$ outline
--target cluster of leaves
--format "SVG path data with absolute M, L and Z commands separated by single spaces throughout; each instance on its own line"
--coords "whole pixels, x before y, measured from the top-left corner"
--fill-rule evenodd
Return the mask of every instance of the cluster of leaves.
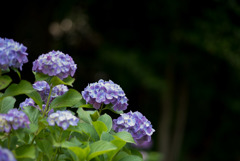
M 135 149 L 131 149 L 129 145 L 135 142 L 131 134 L 125 131 L 119 132 L 117 133 L 112 130 L 112 118 L 106 113 L 101 115 L 101 111 L 96 110 L 90 105 L 83 100 L 81 94 L 75 89 L 71 88 L 64 94 L 56 98 L 50 103 L 46 105 L 44 112 L 40 112 L 37 108 L 30 106 L 24 107 L 23 113 L 24 111 L 29 119 L 30 123 L 29 128 L 25 128 L 16 130 L 12 130 L 8 133 L 0 132 L 0 146 L 10 149 L 17 160 L 54 160 L 95 161 L 141 161 L 142 157 L 141 153 Z M 21 80 L 18 84 L 12 83 L 11 85 L 12 79 L 7 75 L 0 75 L 0 90 L 3 90 L 0 96 L 0 113 L 7 113 L 9 110 L 14 108 L 16 100 L 15 96 L 23 94 L 33 99 L 36 104 L 42 109 L 43 101 L 39 93 L 33 88 L 31 83 L 25 80 Z M 68 109 L 72 111 L 76 111 L 78 117 L 80 121 L 77 126 L 71 126 L 65 130 L 58 126 L 49 126 L 47 119 L 47 113 L 50 109 L 59 110 L 64 110 Z M 55 76 L 51 77 L 40 73 L 34 73 L 35 77 L 35 81 L 39 81 L 43 80 L 47 81 L 52 88 L 60 84 L 71 86 L 75 79 L 69 77 L 62 80 Z M 108 106 L 106 109 L 110 109 Z

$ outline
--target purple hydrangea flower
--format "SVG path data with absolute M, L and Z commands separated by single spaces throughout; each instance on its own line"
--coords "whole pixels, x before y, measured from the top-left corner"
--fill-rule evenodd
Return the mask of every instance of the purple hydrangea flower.
M 109 81 L 105 81 L 101 79 L 97 82 L 89 84 L 82 92 L 82 95 L 86 102 L 92 104 L 94 108 L 99 109 L 102 103 L 106 104 L 110 104 L 110 102 L 113 106 L 112 108 L 116 111 L 126 110 L 128 105 L 127 101 L 128 101 L 127 97 L 126 97 L 124 92 L 121 87 L 110 80 Z
M 125 131 L 131 133 L 135 141 L 138 145 L 143 144 L 146 142 L 150 142 L 151 140 L 151 136 L 155 130 L 153 129 L 150 121 L 145 118 L 147 117 L 143 116 L 140 112 L 131 112 L 131 111 L 129 112 L 124 114 L 120 114 L 122 115 L 116 119 L 113 120 L 113 128 L 116 132 Z
M 16 109 L 10 109 L 7 114 L 0 114 L 0 130 L 1 132 L 5 131 L 5 132 L 9 133 L 11 129 L 18 130 L 16 129 L 22 128 L 29 127 L 30 122 L 27 115 L 23 112 Z
M 144 142 L 141 144 L 132 144 L 132 148 L 133 147 L 138 149 L 147 150 L 151 149 L 153 145 L 153 141 L 152 140 L 149 142 Z
M 73 115 L 70 111 L 56 111 L 56 112 L 49 115 L 47 120 L 50 126 L 54 126 L 56 124 L 60 127 L 61 127 L 65 130 L 71 125 L 73 126 L 77 126 L 77 124 L 79 120 L 78 118 Z
M 57 76 L 61 79 L 63 79 L 69 76 L 69 75 L 73 76 L 75 72 L 77 67 L 72 58 L 67 54 L 65 54 L 59 51 L 52 51 L 46 54 L 43 54 L 38 57 L 38 59 L 33 62 L 33 66 L 32 70 L 37 72 L 46 74 L 50 76 Z
M 0 132 L 5 132 L 9 133 L 11 129 L 11 125 L 7 120 L 7 114 L 0 114 Z
M 64 85 L 58 85 L 54 87 L 51 94 L 51 98 L 55 98 L 62 95 L 68 91 L 68 87 Z
M 0 38 L 0 69 L 5 70 L 7 70 L 9 67 L 20 68 L 21 71 L 22 69 L 23 64 L 28 62 L 28 58 L 27 57 L 28 53 L 26 53 L 27 48 L 23 45 L 16 42 L 14 40 L 5 38 L 6 39 Z
M 37 90 L 41 97 L 44 102 L 46 103 L 47 101 L 48 96 L 50 91 L 50 87 L 46 81 L 38 81 L 34 83 L 33 86 L 34 89 Z
M 11 125 L 11 127 L 15 130 L 19 129 L 20 128 L 30 127 L 29 126 L 30 122 L 27 115 L 22 111 L 18 111 L 17 109 L 12 109 L 8 111 L 6 119 Z
M 23 110 L 23 107 L 31 106 L 36 107 L 35 104 L 34 100 L 31 98 L 26 98 L 24 102 L 20 103 L 19 107 Z
M 46 103 L 50 92 L 50 87 L 46 81 L 38 81 L 33 84 L 33 88 L 37 90 L 40 94 L 43 101 Z M 50 102 L 55 98 L 62 95 L 68 91 L 68 87 L 64 85 L 58 85 L 54 87 L 53 88 L 51 94 Z
M 39 106 L 35 104 L 34 100 L 31 98 L 26 98 L 24 102 L 20 103 L 19 107 L 23 110 L 25 109 L 22 107 L 32 106 L 36 108 L 40 111 L 41 111 L 41 112 L 45 110 L 46 105 L 44 104 L 42 104 L 42 111 Z M 48 115 L 54 112 L 54 111 L 52 108 L 48 113 Z
M 7 149 L 3 148 L 0 147 L 0 161 L 16 161 L 16 160 L 13 155 L 11 151 Z

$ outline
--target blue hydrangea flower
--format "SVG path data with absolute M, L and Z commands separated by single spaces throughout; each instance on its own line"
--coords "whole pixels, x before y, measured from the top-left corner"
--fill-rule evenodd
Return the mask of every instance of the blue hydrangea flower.
M 0 147 L 0 161 L 16 161 L 16 160 L 13 155 L 11 151 L 5 148 Z
M 113 106 L 112 108 L 116 111 L 126 110 L 128 105 L 127 101 L 128 101 L 127 97 L 126 97 L 124 92 L 121 87 L 110 80 L 109 81 L 105 81 L 101 79 L 97 82 L 89 84 L 82 92 L 82 95 L 86 102 L 92 104 L 94 108 L 99 109 L 102 103 L 103 104 L 110 104 L 110 102 Z
M 55 126 L 53 125 L 57 124 L 57 126 L 62 127 L 64 131 L 65 130 L 71 125 L 73 126 L 77 126 L 77 124 L 79 120 L 78 118 L 73 115 L 70 111 L 56 111 L 56 112 L 49 115 L 47 119 L 48 122 L 50 126 Z
M 0 131 L 2 132 L 6 131 L 5 132 L 9 133 L 11 129 L 18 130 L 16 129 L 22 128 L 29 127 L 30 122 L 27 115 L 23 112 L 16 109 L 10 109 L 7 114 L 0 114 Z
M 43 54 L 38 57 L 38 59 L 33 62 L 33 66 L 32 70 L 37 72 L 46 74 L 50 76 L 57 76 L 61 79 L 63 79 L 69 76 L 69 75 L 73 76 L 75 72 L 77 67 L 72 58 L 67 54 L 65 54 L 59 51 L 52 51 L 46 54 Z
M 23 64 L 28 62 L 28 58 L 27 57 L 28 53 L 26 53 L 27 48 L 23 45 L 16 42 L 14 40 L 5 38 L 6 39 L 0 38 L 0 69 L 5 70 L 7 70 L 9 67 L 20 68 L 21 71 L 22 69 Z
M 116 132 L 125 131 L 131 133 L 135 141 L 138 145 L 143 144 L 146 142 L 150 142 L 151 140 L 151 136 L 155 130 L 153 129 L 150 121 L 145 118 L 147 117 L 143 116 L 140 112 L 131 112 L 131 111 L 129 112 L 124 114 L 120 114 L 122 115 L 116 119 L 113 120 L 113 128 Z

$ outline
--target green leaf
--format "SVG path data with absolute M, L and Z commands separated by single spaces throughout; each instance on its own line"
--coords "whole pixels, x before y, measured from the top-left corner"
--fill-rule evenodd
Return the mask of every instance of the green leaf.
M 30 140 L 29 131 L 29 129 L 27 128 L 23 128 L 25 129 L 18 129 L 14 131 L 12 131 L 12 135 L 17 137 L 17 141 L 20 142 L 25 143 L 23 144 L 28 144 Z M 16 147 L 16 141 L 14 146 Z
M 70 141 L 63 141 L 61 147 L 67 148 L 70 147 L 78 147 L 82 145 L 82 144 L 77 138 L 73 137 L 73 139 L 72 137 Z
M 50 83 L 53 87 L 61 84 L 67 85 L 69 84 L 66 84 L 63 80 L 62 81 L 59 77 L 55 76 L 51 78 Z M 71 84 L 71 86 L 72 86 L 72 85 Z
M 6 113 L 11 109 L 13 108 L 16 101 L 16 99 L 14 97 L 10 96 L 6 97 L 5 97 L 1 100 L 0 101 L 0 113 Z
M 38 129 L 38 124 L 36 124 L 30 123 L 29 126 L 29 130 L 31 133 L 35 133 Z
M 2 96 L 0 100 L 4 98 L 5 97 L 10 96 L 14 96 L 22 94 L 24 94 L 28 96 L 34 100 L 40 107 L 41 109 L 42 105 L 42 100 L 40 94 L 33 88 L 31 83 L 27 81 L 23 80 L 18 84 L 13 84 L 8 87 L 5 92 Z
M 32 124 L 38 124 L 38 119 L 40 115 L 40 111 L 36 108 L 31 106 L 26 106 L 28 107 L 22 107 L 24 108 L 24 112 L 25 112 L 29 119 Z
M 42 109 L 42 99 L 40 95 L 37 91 L 34 90 L 34 91 L 30 93 L 26 93 L 27 96 L 33 99 L 36 104 L 39 105 L 40 109 Z
M 81 108 L 80 107 L 77 111 L 78 115 L 80 119 L 87 123 L 92 124 L 92 122 L 91 117 L 89 112 L 84 110 Z
M 35 149 L 34 145 L 25 145 L 18 147 L 15 151 L 16 156 L 17 160 L 19 158 L 28 158 L 35 159 Z
M 99 138 L 98 134 L 93 126 L 94 125 L 88 124 L 90 123 L 81 122 L 80 124 L 79 122 L 77 126 L 70 126 L 67 130 L 71 131 L 72 132 L 76 132 L 81 134 L 83 133 L 88 135 L 90 140 L 90 138 L 94 141 L 98 140 Z
M 14 96 L 22 94 L 28 94 L 35 91 L 33 88 L 31 83 L 25 80 L 21 80 L 19 84 L 13 84 L 8 87 L 3 95 L 3 97 L 12 96 Z
M 142 158 L 142 153 L 140 152 L 136 149 L 131 149 L 131 155 L 140 156 L 138 157 Z
M 119 160 L 120 161 L 143 161 L 143 159 L 138 156 L 132 155 L 128 155 L 130 156 L 127 156 Z
M 68 147 L 69 151 L 70 150 L 75 154 L 79 161 L 85 161 L 86 160 L 88 155 L 90 151 L 90 149 L 88 145 L 87 147 L 83 149 L 84 148 L 76 147 Z
M 69 77 L 63 79 L 63 82 L 67 83 L 65 84 L 71 86 L 72 86 L 73 82 L 74 84 L 75 78 L 70 77 L 72 76 L 67 76 Z
M 11 77 L 8 76 L 8 75 L 4 75 L 0 77 L 0 90 L 1 90 L 7 87 L 12 81 Z
M 112 107 L 114 106 L 111 104 L 107 104 L 109 105 L 105 105 L 107 106 L 103 109 L 106 110 L 106 109 L 112 111 L 114 113 L 119 114 L 123 114 L 123 113 L 122 109 L 121 111 L 115 111 Z
M 77 91 L 73 89 L 69 89 L 66 93 L 54 99 L 50 105 L 50 108 L 56 108 L 67 107 L 71 107 L 78 103 L 82 98 L 81 94 Z
M 126 142 L 131 143 L 135 143 L 135 142 L 132 136 L 129 132 L 123 131 L 117 133 L 113 136 L 116 136 L 120 138 Z
M 117 154 L 113 159 L 114 161 L 118 161 L 125 157 L 129 156 L 129 154 L 127 152 L 121 151 L 118 153 Z
M 108 130 L 106 125 L 101 121 L 96 121 L 91 123 L 93 124 L 93 125 L 99 136 L 100 138 L 102 134 L 102 132 L 106 132 Z
M 50 161 L 50 159 L 53 154 L 53 148 L 52 143 L 51 145 L 49 140 L 45 140 L 48 138 L 45 139 L 43 139 L 39 140 L 41 139 L 36 139 L 36 144 L 38 148 L 39 148 L 41 152 L 45 154 L 48 158 Z
M 98 119 L 100 115 L 98 111 L 97 110 L 92 114 L 90 114 L 90 116 L 92 120 L 93 121 L 97 121 L 97 119 Z
M 78 107 L 85 108 L 93 108 L 94 109 L 93 105 L 89 104 L 83 104 Z
M 107 114 L 105 114 L 101 116 L 98 118 L 98 120 L 103 122 L 104 124 L 105 122 L 105 126 L 106 125 L 108 130 L 107 131 L 107 132 L 111 132 L 110 131 L 112 128 L 112 118 Z
M 117 149 L 117 147 L 113 144 L 109 142 L 101 140 L 98 141 L 91 144 L 90 145 L 90 153 L 88 157 L 88 160 L 90 160 L 94 158 L 99 155 L 105 154 L 106 153 Z
M 109 142 L 115 139 L 113 136 L 114 135 L 109 134 L 111 133 L 106 132 L 102 132 L 102 134 L 100 140 L 109 141 Z
M 33 72 L 33 73 L 35 77 L 35 82 L 38 81 L 43 81 L 48 79 L 50 77 L 48 75 L 41 73 Z
M 111 161 L 116 154 L 126 145 L 126 142 L 121 139 L 117 137 L 115 139 L 110 142 L 115 145 L 117 148 L 116 150 L 112 151 L 107 153 L 108 159 L 110 161 Z
M 81 107 L 85 105 L 86 103 L 87 102 L 83 99 L 81 99 L 78 103 L 73 106 L 74 107 L 80 108 Z M 92 108 L 93 108 L 93 107 L 92 106 Z

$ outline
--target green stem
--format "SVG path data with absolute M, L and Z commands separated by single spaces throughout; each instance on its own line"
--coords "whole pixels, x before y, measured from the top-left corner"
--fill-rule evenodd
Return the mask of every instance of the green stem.
M 48 110 L 47 111 L 49 104 L 50 100 L 53 87 L 52 88 L 52 84 L 50 87 L 50 91 L 49 94 L 45 108 L 43 113 L 43 117 L 44 117 Z
M 34 133 L 34 136 L 31 142 L 31 146 L 32 145 L 35 139 L 36 135 Z
M 100 108 L 99 110 L 99 114 L 100 116 L 103 109 L 103 103 L 102 103 Z
M 61 149 L 57 147 L 55 151 L 55 154 L 53 156 L 53 161 L 55 156 L 56 156 L 56 160 L 58 160 L 59 155 L 58 151 Z M 62 141 L 61 140 L 62 135 L 63 131 L 62 127 L 61 130 L 57 143 L 58 142 Z
M 8 137 L 8 149 L 10 149 L 11 141 L 11 137 L 9 132 Z

